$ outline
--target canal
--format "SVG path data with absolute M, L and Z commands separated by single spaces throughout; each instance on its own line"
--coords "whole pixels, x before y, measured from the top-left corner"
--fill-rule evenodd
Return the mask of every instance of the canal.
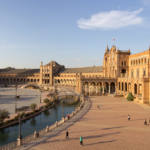
M 36 130 L 37 131 L 41 130 L 47 126 L 47 125 L 51 125 L 55 123 L 57 121 L 61 120 L 62 117 L 68 115 L 66 114 L 70 114 L 73 110 L 74 111 L 76 106 L 68 106 L 60 104 L 59 104 L 54 108 L 52 108 L 44 112 L 43 112 L 37 116 L 31 119 L 27 120 L 23 122 L 22 121 L 21 128 L 21 132 L 23 137 L 27 136 L 31 134 Z M 19 126 L 17 125 L 16 125 L 3 129 L 0 130 L 0 146 L 7 144 L 11 142 L 13 142 L 17 140 L 19 131 Z

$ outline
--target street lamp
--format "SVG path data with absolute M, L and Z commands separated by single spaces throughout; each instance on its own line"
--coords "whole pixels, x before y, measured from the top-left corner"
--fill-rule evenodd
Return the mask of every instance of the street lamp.
M 64 104 L 62 100 L 62 113 L 63 117 L 65 117 L 64 114 Z
M 19 114 L 19 133 L 18 138 L 21 139 L 22 139 L 21 130 L 21 116 Z
M 22 141 L 21 128 L 21 116 L 19 114 L 19 133 L 17 141 L 17 146 L 21 146 L 22 145 Z
M 41 99 L 42 91 L 40 88 L 40 102 L 41 104 Z
M 15 114 L 17 111 L 17 82 L 16 84 L 16 88 L 15 86 L 16 91 L 15 96 Z

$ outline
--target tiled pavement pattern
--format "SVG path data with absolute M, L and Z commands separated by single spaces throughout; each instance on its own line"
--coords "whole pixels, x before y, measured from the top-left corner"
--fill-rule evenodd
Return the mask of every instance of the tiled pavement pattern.
M 42 141 L 39 143 L 27 146 L 26 148 L 32 150 L 78 150 L 82 149 L 89 150 L 150 150 L 150 125 L 144 126 L 144 119 L 150 117 L 150 107 L 146 105 L 139 105 L 132 102 L 128 102 L 123 98 L 106 97 L 100 96 L 102 97 L 91 97 L 92 106 L 86 115 L 85 115 L 71 126 L 70 126 L 68 130 L 70 135 L 69 141 L 65 139 L 65 131 L 60 132 L 53 137 L 44 137 Z M 82 147 L 79 143 L 79 137 L 83 135 L 83 141 L 84 145 Z M 131 121 L 127 121 L 127 117 L 129 113 L 131 117 Z M 78 113 L 76 117 L 77 119 L 80 115 Z

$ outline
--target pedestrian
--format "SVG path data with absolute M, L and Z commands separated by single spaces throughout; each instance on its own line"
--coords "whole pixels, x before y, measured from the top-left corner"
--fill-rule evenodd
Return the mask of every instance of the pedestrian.
M 70 118 L 70 115 L 68 113 L 67 117 L 69 121 Z
M 83 145 L 83 138 L 84 137 L 80 136 L 80 145 Z
M 144 123 L 144 125 L 147 125 L 147 122 L 145 118 Z
M 131 119 L 129 113 L 128 116 L 128 121 L 132 120 Z
M 100 105 L 97 105 L 97 108 L 100 109 Z
M 66 134 L 66 139 L 69 139 L 69 133 L 67 129 Z

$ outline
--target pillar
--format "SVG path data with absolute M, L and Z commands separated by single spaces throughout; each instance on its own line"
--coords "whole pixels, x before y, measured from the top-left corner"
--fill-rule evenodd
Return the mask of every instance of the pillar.
M 104 83 L 102 83 L 102 94 L 105 94 L 105 90 Z
M 109 92 L 108 90 L 109 94 L 111 94 L 111 86 L 109 82 Z

